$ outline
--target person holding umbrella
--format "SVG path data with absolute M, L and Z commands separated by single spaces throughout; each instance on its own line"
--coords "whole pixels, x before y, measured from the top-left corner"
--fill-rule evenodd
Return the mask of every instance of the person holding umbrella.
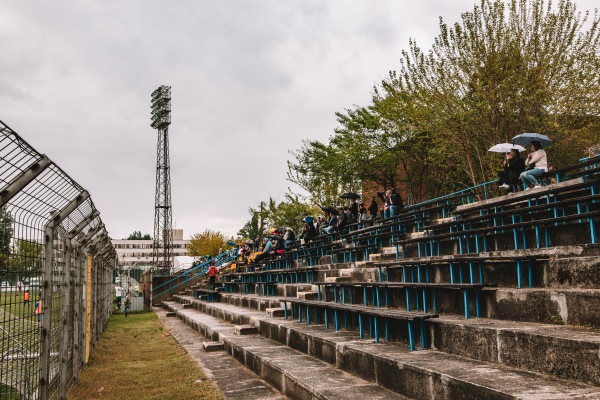
M 355 198 L 353 201 L 350 207 L 350 213 L 352 217 L 352 222 L 358 222 L 359 208 L 359 206 Z
M 503 163 L 504 170 L 499 172 L 500 188 L 508 190 L 510 192 L 514 192 L 513 184 L 514 185 L 518 183 L 521 174 L 525 169 L 525 162 L 521 156 L 518 149 L 515 148 L 510 150 L 507 154 L 505 159 Z
M 537 179 L 543 174 L 548 171 L 548 162 L 546 153 L 543 149 L 539 140 L 532 141 L 530 146 L 531 152 L 528 156 L 525 162 L 526 168 L 520 175 L 520 179 L 527 188 L 524 190 L 529 190 L 533 185 L 533 188 L 539 188 L 541 186 Z

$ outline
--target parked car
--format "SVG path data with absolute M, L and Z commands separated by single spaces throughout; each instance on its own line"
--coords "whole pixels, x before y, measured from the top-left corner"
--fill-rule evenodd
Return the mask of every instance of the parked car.
M 40 278 L 36 277 L 31 277 L 33 278 L 25 279 L 23 282 L 25 288 L 35 288 L 40 286 Z

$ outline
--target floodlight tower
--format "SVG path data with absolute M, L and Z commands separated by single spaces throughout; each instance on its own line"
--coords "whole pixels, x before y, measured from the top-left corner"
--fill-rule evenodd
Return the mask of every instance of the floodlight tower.
M 170 170 L 168 137 L 168 127 L 171 122 L 171 87 L 162 85 L 151 94 L 152 104 L 152 120 L 151 127 L 158 130 L 157 162 L 156 173 L 155 208 L 153 247 L 153 264 L 159 274 L 169 274 L 173 266 L 173 248 Z

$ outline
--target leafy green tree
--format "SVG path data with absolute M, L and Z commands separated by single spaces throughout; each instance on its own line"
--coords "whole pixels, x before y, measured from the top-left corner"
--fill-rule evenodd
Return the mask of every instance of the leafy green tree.
M 302 200 L 298 195 L 286 194 L 285 196 L 285 200 L 278 203 L 271 198 L 269 199 L 268 208 L 268 229 L 290 227 L 296 233 L 300 231 L 303 224 L 302 220 L 307 216 L 314 216 L 322 212 L 319 208 L 304 202 Z
M 188 244 L 188 248 L 190 256 L 202 256 L 206 255 L 215 256 L 219 254 L 219 249 L 225 249 L 227 238 L 223 233 L 207 229 L 205 232 L 193 234 Z
M 255 239 L 260 236 L 259 223 L 259 219 L 260 213 L 254 209 L 250 208 L 251 219 L 238 231 L 238 236 L 243 239 Z
M 274 198 L 269 198 L 268 202 L 261 202 L 258 208 L 250 208 L 249 211 L 251 218 L 238 233 L 242 238 L 247 238 L 260 241 L 271 229 L 280 228 L 291 227 L 296 233 L 300 231 L 303 223 L 302 220 L 307 216 L 314 216 L 322 212 L 317 206 L 307 203 L 306 200 L 298 195 L 287 193 L 284 200 L 278 203 Z
M 468 175 L 470 182 L 474 184 L 494 178 L 497 159 L 486 151 L 492 144 L 509 141 L 514 135 L 524 132 L 539 132 L 547 134 L 555 141 L 551 149 L 552 159 L 561 163 L 574 162 L 581 154 L 582 149 L 598 141 L 598 133 L 592 135 L 592 127 L 597 127 L 600 104 L 595 100 L 600 86 L 600 62 L 598 51 L 600 42 L 599 17 L 577 13 L 575 4 L 568 0 L 561 1 L 555 6 L 544 0 L 512 0 L 507 4 L 499 0 L 483 0 L 473 10 L 462 14 L 462 22 L 449 26 L 440 18 L 440 33 L 429 52 L 424 52 L 411 40 L 409 50 L 403 53 L 400 79 L 389 83 L 409 92 L 415 105 L 413 116 L 427 132 L 432 132 L 432 145 L 446 155 L 451 163 Z
M 553 139 L 554 145 L 548 149 L 551 162 L 558 167 L 572 163 L 582 156 L 583 150 L 600 141 L 600 103 L 596 100 L 600 87 L 600 16 L 577 13 L 574 2 L 562 0 L 556 6 L 544 0 L 483 0 L 470 11 L 462 14 L 462 21 L 450 26 L 440 19 L 440 32 L 430 51 L 424 51 L 411 39 L 408 51 L 403 52 L 399 71 L 391 71 L 386 79 L 375 86 L 371 104 L 336 113 L 339 124 L 329 142 L 305 141 L 302 148 L 291 153 L 294 159 L 288 163 L 288 179 L 310 193 L 313 201 L 323 204 L 335 202 L 339 193 L 358 187 L 384 189 L 396 187 L 414 202 L 495 179 L 501 159 L 486 150 L 496 143 L 509 142 L 513 136 L 525 132 L 543 132 Z
M 339 195 L 352 179 L 348 176 L 352 174 L 352 169 L 347 167 L 344 163 L 344 157 L 339 147 L 332 143 L 328 144 L 324 144 L 318 141 L 311 141 L 305 140 L 301 149 L 289 153 L 295 158 L 295 161 L 288 161 L 288 180 L 295 183 L 303 189 L 310 193 L 313 201 L 318 204 L 334 204 L 339 201 Z
M 152 240 L 152 238 L 150 234 L 146 233 L 147 234 L 142 235 L 141 231 L 134 231 L 133 233 L 128 236 L 125 240 Z
M 43 245 L 35 241 L 20 239 L 16 239 L 13 246 L 13 255 L 10 268 L 15 279 L 32 277 L 41 274 L 43 265 Z
M 0 208 L 0 271 L 6 271 L 8 270 L 10 255 L 11 245 L 11 241 L 13 233 L 13 218 L 11 214 L 7 209 L 5 205 L 4 207 Z

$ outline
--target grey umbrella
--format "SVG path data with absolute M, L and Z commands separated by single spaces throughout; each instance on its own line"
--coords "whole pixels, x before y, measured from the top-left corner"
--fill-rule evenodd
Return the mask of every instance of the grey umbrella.
M 536 133 L 522 133 L 512 138 L 512 143 L 526 147 L 530 145 L 534 141 L 539 141 L 543 148 L 549 146 L 553 143 L 548 136 L 542 134 Z

